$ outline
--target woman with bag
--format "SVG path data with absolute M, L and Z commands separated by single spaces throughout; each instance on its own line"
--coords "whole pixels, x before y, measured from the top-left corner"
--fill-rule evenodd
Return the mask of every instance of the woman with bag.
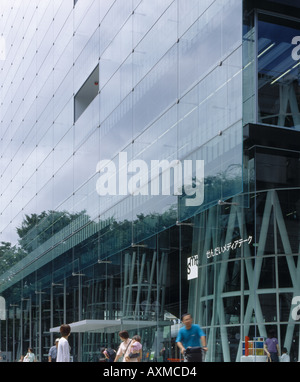
M 123 355 L 123 361 L 121 362 L 138 362 L 138 359 L 136 358 L 129 358 L 129 360 L 127 360 L 130 352 L 130 345 L 132 341 L 129 337 L 129 335 L 127 331 L 120 331 L 119 334 L 119 336 L 122 342 L 121 343 L 117 351 L 117 353 L 114 362 L 117 362 Z
M 138 335 L 136 335 L 132 337 L 132 341 L 129 348 L 129 353 L 127 357 L 126 355 L 126 361 L 130 363 L 130 359 L 137 358 L 138 362 L 140 362 L 142 358 L 142 350 L 141 337 Z

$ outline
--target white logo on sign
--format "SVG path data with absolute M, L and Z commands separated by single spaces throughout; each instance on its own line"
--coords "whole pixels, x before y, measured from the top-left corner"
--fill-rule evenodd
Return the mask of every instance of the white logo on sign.
M 189 257 L 187 260 L 187 279 L 189 280 L 194 279 L 198 277 L 198 255 L 194 255 L 196 256 Z

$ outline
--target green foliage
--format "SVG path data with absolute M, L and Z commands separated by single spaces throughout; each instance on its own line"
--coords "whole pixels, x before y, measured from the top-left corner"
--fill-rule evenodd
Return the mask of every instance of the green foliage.
M 38 215 L 36 214 L 26 215 L 20 227 L 17 228 L 17 232 L 19 237 L 19 243 L 22 249 L 28 253 L 32 252 L 35 249 L 50 238 L 53 235 L 58 232 L 62 229 L 67 226 L 73 221 L 85 213 L 85 211 L 80 212 L 75 214 L 71 214 L 65 211 L 53 211 L 49 210 L 51 211 L 45 212 L 45 211 Z
M 68 225 L 73 221 L 83 215 L 85 211 L 80 212 L 75 214 L 71 214 L 65 211 L 43 211 L 40 215 L 36 214 L 26 215 L 20 227 L 17 228 L 17 232 L 19 237 L 19 246 L 10 244 L 12 243 L 2 241 L 0 244 L 0 274 L 2 274 L 47 240 L 53 235 Z
M 4 273 L 7 270 L 23 258 L 26 254 L 21 248 L 17 248 L 16 246 L 12 246 L 11 243 L 2 241 L 0 244 L 0 274 Z

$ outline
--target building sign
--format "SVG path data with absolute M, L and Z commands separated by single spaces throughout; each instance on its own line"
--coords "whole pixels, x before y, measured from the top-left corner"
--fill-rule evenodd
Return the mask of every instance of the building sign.
M 194 279 L 198 277 L 198 255 L 194 255 L 194 256 L 188 258 L 187 261 L 187 280 L 189 280 Z
M 231 250 L 236 250 L 234 249 L 239 248 L 243 245 L 249 245 L 252 241 L 252 236 L 250 236 L 246 239 L 239 239 L 219 247 L 214 248 L 207 251 L 206 254 L 207 259 L 209 259 L 224 253 Z M 187 259 L 187 280 L 191 280 L 194 279 L 198 277 L 198 255 L 195 255 L 188 258 Z
M 206 253 L 206 255 L 208 259 L 219 255 L 224 253 L 230 250 L 236 250 L 234 249 L 239 248 L 244 244 L 248 244 L 249 246 L 252 241 L 252 236 L 250 236 L 246 239 L 242 239 L 236 240 L 233 242 L 228 243 L 223 246 L 217 247 L 213 249 L 208 250 Z

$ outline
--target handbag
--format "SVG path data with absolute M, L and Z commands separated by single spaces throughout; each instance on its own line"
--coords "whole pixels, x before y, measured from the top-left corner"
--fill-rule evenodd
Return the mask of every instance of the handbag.
M 131 358 L 137 358 L 141 355 L 138 353 L 131 353 L 129 354 L 129 358 L 133 359 Z
M 202 347 L 187 347 L 186 352 L 185 350 L 185 355 L 187 362 L 202 362 Z

